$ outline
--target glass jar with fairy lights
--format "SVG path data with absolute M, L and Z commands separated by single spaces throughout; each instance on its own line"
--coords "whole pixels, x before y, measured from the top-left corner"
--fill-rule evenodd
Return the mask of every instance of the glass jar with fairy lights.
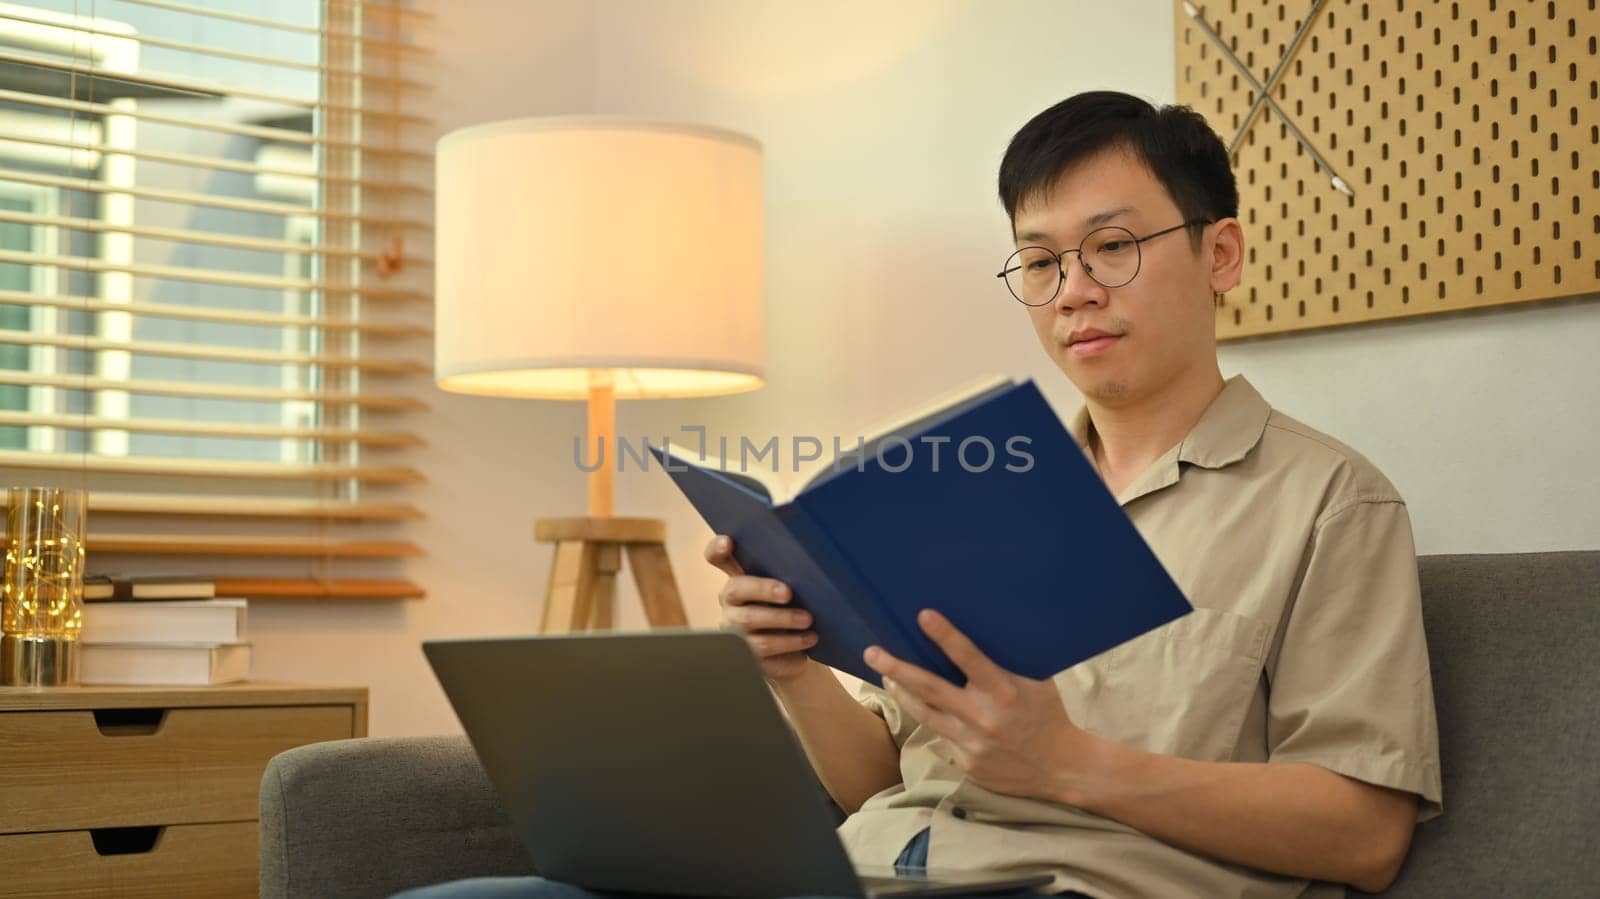
M 13 487 L 8 490 L 3 574 L 0 578 L 0 632 L 0 674 L 7 685 L 53 686 L 77 683 L 77 645 L 82 623 L 85 505 L 84 490 L 44 487 Z

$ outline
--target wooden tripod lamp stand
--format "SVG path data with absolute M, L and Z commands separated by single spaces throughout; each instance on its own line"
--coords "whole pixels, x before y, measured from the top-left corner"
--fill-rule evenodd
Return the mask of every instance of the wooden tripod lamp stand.
M 557 456 L 588 472 L 588 516 L 536 519 L 534 537 L 556 547 L 539 630 L 546 633 L 608 629 L 615 623 L 615 580 L 626 554 L 650 627 L 686 626 L 687 620 L 665 548 L 665 520 L 614 516 L 614 475 L 624 464 L 650 458 L 642 435 L 621 453 L 615 425 L 615 400 L 701 397 L 755 390 L 764 384 L 761 145 L 744 135 L 702 126 L 615 117 L 543 117 L 478 125 L 452 132 L 437 143 L 435 373 L 442 390 L 492 396 L 587 401 L 587 439 L 579 446 L 575 435 L 551 435 Z M 647 438 L 656 443 L 684 435 L 675 424 Z

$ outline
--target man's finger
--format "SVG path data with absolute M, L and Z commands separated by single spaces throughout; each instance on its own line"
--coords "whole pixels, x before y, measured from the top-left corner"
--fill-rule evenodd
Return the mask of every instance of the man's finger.
M 930 705 L 908 691 L 897 681 L 890 677 L 883 677 L 884 689 L 901 707 L 904 712 L 953 743 L 960 744 L 964 741 L 968 728 L 962 720 L 944 710 Z
M 968 638 L 963 634 L 942 614 L 932 609 L 925 609 L 918 615 L 918 622 L 924 631 L 967 676 L 969 682 L 988 684 L 997 682 L 1007 673 L 990 659 Z
M 912 663 L 900 660 L 879 647 L 870 647 L 866 654 L 866 663 L 886 679 L 892 679 L 925 704 L 934 706 L 963 717 L 968 700 L 962 690 L 943 678 Z
M 730 576 L 741 576 L 745 574 L 742 567 L 732 555 L 733 543 L 732 539 L 724 535 L 715 535 L 705 548 L 704 554 L 706 561 L 724 573 Z

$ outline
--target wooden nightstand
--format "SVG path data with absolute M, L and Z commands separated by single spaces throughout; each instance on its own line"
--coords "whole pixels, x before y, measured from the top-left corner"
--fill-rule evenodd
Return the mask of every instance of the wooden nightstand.
M 96 896 L 254 896 L 258 890 L 258 788 L 267 761 L 277 753 L 307 743 L 366 736 L 367 689 L 251 683 L 212 687 L 152 687 L 0 688 L 0 891 L 7 895 Z

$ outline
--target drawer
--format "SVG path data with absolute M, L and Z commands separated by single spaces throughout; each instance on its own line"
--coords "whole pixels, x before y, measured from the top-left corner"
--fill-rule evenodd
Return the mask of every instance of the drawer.
M 259 783 L 268 760 L 277 753 L 303 744 L 351 737 L 354 732 L 354 708 L 345 704 L 320 706 L 85 710 L 17 712 L 0 715 L 0 833 L 256 820 Z
M 4 871 L 3 890 L 6 895 L 65 897 L 254 897 L 258 892 L 257 827 L 254 821 L 129 829 L 0 835 L 0 871 Z

